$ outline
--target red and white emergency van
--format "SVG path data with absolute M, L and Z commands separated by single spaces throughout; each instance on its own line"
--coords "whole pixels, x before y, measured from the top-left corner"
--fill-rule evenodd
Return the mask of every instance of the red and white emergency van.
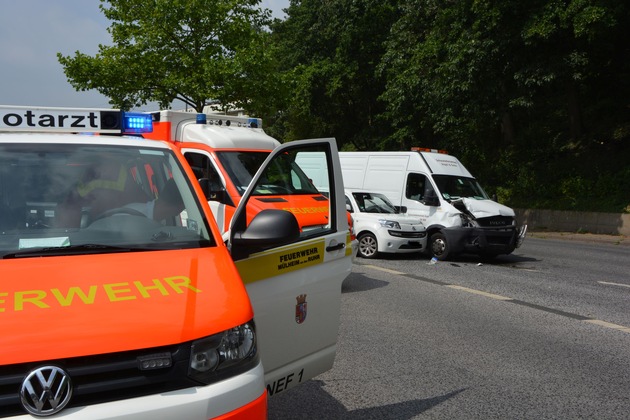
M 162 110 L 154 113 L 154 130 L 142 137 L 170 141 L 179 148 L 199 179 L 211 209 L 223 234 L 229 231 L 233 214 L 252 178 L 269 153 L 280 145 L 279 141 L 264 132 L 261 119 L 244 116 L 232 116 L 212 112 L 196 113 L 185 111 Z M 319 191 L 294 160 L 285 159 L 283 169 L 277 166 L 268 170 L 258 188 L 254 190 L 248 208 L 248 218 L 265 209 L 279 209 L 289 211 L 295 215 L 302 231 L 316 230 L 328 224 L 328 197 Z M 350 254 L 356 239 L 351 231 L 346 250 Z M 292 173 L 290 178 L 278 178 L 275 173 L 279 170 Z M 351 216 L 347 214 L 348 222 L 352 226 Z
M 207 179 L 206 194 L 219 225 L 224 232 L 228 232 L 230 221 L 235 209 L 255 173 L 270 152 L 279 146 L 281 142 L 263 132 L 261 119 L 212 113 L 194 113 L 183 111 L 164 110 L 154 113 L 154 130 L 143 137 L 171 141 L 180 149 L 199 179 Z M 266 208 L 284 209 L 295 214 L 303 230 L 316 229 L 327 224 L 327 198 L 320 193 L 301 170 L 294 162 L 286 161 L 293 178 L 287 181 L 276 177 L 271 169 L 266 180 L 252 193 L 256 198 L 251 201 L 249 208 L 252 215 Z
M 351 259 L 346 252 L 348 230 L 338 153 L 334 139 L 292 142 L 268 152 L 237 205 L 226 245 L 196 177 L 179 150 L 170 143 L 120 135 L 142 133 L 151 122 L 150 114 L 127 114 L 112 110 L 0 106 L 0 318 L 3 331 L 0 341 L 0 418 L 29 418 L 49 416 L 66 419 L 155 418 L 227 419 L 266 418 L 267 396 L 284 391 L 333 367 L 339 321 L 342 282 L 351 270 Z M 327 154 L 331 189 L 326 205 L 327 223 L 305 231 L 291 212 L 267 208 L 254 214 L 251 203 L 271 172 L 279 180 L 293 177 L 287 164 L 297 153 Z

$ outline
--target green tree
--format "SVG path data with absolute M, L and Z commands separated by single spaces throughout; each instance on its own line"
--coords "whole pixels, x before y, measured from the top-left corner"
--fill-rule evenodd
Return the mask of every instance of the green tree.
M 420 139 L 422 145 L 448 149 L 459 156 L 493 190 L 501 189 L 522 202 L 560 205 L 565 208 L 582 208 L 609 201 L 601 189 L 595 189 L 594 173 L 605 173 L 608 179 L 622 179 L 615 171 L 624 171 L 628 166 L 630 53 L 628 46 L 630 5 L 612 0 L 545 0 L 517 1 L 463 0 L 455 2 L 442 2 L 434 0 L 412 0 L 402 5 L 402 17 L 394 24 L 380 68 L 386 76 L 387 87 L 382 97 L 387 104 L 387 116 L 394 128 L 387 148 L 406 148 Z M 583 199 L 602 193 L 602 200 Z M 579 199 L 565 199 L 570 195 Z
M 368 149 L 386 135 L 388 130 L 386 121 L 378 119 L 385 107 L 378 99 L 384 88 L 384 80 L 375 70 L 384 51 L 384 43 L 390 26 L 397 18 L 397 1 L 391 0 L 292 0 L 287 10 L 287 19 L 272 25 L 274 39 L 278 47 L 278 59 L 290 83 L 290 97 L 280 121 L 284 128 L 284 137 L 291 139 L 308 137 L 335 136 L 342 147 L 362 149 Z
M 71 85 L 78 90 L 95 89 L 109 98 L 112 104 L 123 109 L 138 107 L 149 102 L 157 102 L 165 109 L 176 99 L 199 111 L 210 101 L 216 101 L 224 106 L 239 107 L 254 113 L 267 108 L 272 103 L 279 81 L 272 55 L 269 30 L 270 12 L 256 7 L 261 0 L 101 0 L 100 9 L 111 22 L 109 29 L 113 45 L 99 45 L 99 52 L 93 57 L 77 51 L 73 56 L 57 56 Z

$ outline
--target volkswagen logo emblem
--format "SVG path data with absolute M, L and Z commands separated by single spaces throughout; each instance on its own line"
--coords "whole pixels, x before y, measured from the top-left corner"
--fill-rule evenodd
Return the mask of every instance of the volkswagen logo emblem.
M 53 366 L 45 366 L 36 369 L 30 372 L 23 381 L 20 390 L 20 396 L 23 407 L 31 414 L 37 416 L 48 416 L 59 412 L 67 405 L 71 398 L 72 394 L 72 385 L 70 377 L 63 369 Z

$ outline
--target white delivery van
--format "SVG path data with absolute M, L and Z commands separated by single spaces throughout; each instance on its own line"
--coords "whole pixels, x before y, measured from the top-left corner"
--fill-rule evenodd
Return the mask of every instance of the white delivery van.
M 385 152 L 339 152 L 345 189 L 362 189 L 384 194 L 407 215 L 418 217 L 426 228 L 429 240 L 428 247 L 430 254 L 442 261 L 461 253 L 474 253 L 488 259 L 501 254 L 509 254 L 522 244 L 526 230 L 526 225 L 519 228 L 516 223 L 515 212 L 510 208 L 491 200 L 474 177 L 457 158 L 442 151 L 423 149 L 415 149 L 411 151 Z
M 379 253 L 408 253 L 421 252 L 426 249 L 427 239 L 426 230 L 416 217 L 412 217 L 401 214 L 398 211 L 385 195 L 361 190 L 351 190 L 345 189 L 346 208 L 352 216 L 354 229 L 358 242 L 358 256 L 365 258 L 376 258 Z

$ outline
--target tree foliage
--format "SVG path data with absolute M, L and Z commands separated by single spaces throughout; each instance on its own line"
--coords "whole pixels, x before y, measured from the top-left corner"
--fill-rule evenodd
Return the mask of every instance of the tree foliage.
M 270 21 L 270 13 L 256 8 L 260 0 L 101 0 L 103 13 L 111 21 L 112 46 L 101 46 L 95 57 L 80 53 L 59 59 L 72 85 L 79 90 L 96 89 L 122 108 L 133 108 L 153 100 L 165 107 L 177 99 L 198 110 L 209 100 L 241 108 L 266 120 L 267 131 L 281 140 L 334 136 L 342 149 L 375 150 L 408 150 L 412 146 L 443 148 L 458 156 L 499 200 L 516 207 L 614 211 L 630 210 L 630 16 L 630 3 L 616 0 L 456 0 L 290 0 L 286 19 Z
M 385 107 L 378 98 L 384 86 L 384 80 L 375 70 L 384 51 L 384 41 L 387 36 L 387 30 L 397 16 L 396 1 L 388 0 L 310 0 L 298 1 L 292 0 L 287 11 L 288 18 L 283 21 L 277 21 L 272 27 L 278 55 L 283 70 L 290 78 L 292 94 L 281 120 L 285 128 L 284 137 L 291 139 L 309 137 L 335 136 L 340 144 L 352 148 L 365 148 L 387 135 L 386 122 L 379 119 Z
M 294 98 L 287 109 L 289 133 L 304 135 L 330 133 L 342 144 L 365 150 L 409 150 L 410 146 L 442 147 L 459 156 L 492 192 L 497 192 L 510 204 L 531 207 L 620 210 L 630 203 L 630 189 L 623 175 L 629 173 L 630 143 L 630 4 L 613 0 L 544 0 L 516 1 L 464 0 L 454 1 L 416 0 L 377 2 L 366 0 L 291 1 L 287 20 L 273 29 L 282 35 L 278 51 L 292 58 L 286 62 L 295 75 Z M 379 129 L 365 132 L 367 120 Z M 606 179 L 614 180 L 614 186 L 604 188 Z
M 101 0 L 100 9 L 111 22 L 109 29 L 113 45 L 100 45 L 97 55 L 90 56 L 78 51 L 72 56 L 57 55 L 67 77 L 76 90 L 95 89 L 111 99 L 111 103 L 123 109 L 138 107 L 149 102 L 157 102 L 166 109 L 176 99 L 199 111 L 210 101 L 216 101 L 225 106 L 239 107 L 254 111 L 264 109 L 273 97 L 279 82 L 272 57 L 272 46 L 267 28 L 270 21 L 270 13 L 257 8 L 258 0 Z

